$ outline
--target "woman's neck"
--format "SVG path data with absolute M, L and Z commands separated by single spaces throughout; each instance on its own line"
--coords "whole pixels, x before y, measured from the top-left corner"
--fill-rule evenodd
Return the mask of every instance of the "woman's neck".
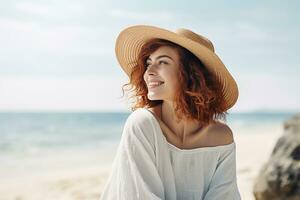
M 195 121 L 188 120 L 184 117 L 180 120 L 176 117 L 175 110 L 174 102 L 164 101 L 163 102 L 160 106 L 160 118 L 168 127 L 178 138 L 184 144 L 189 135 L 190 136 L 198 132 L 202 128 L 199 122 Z

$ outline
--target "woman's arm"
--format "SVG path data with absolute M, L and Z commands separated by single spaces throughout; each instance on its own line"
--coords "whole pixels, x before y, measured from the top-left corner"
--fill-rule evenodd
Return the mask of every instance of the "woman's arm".
M 164 199 L 164 191 L 163 184 L 158 173 L 155 162 L 155 157 L 154 146 L 146 135 L 152 132 L 149 130 L 145 129 L 147 121 L 142 119 L 137 119 L 138 116 L 133 112 L 128 118 L 124 127 L 121 139 L 113 165 L 111 173 L 102 193 L 100 200 L 135 200 L 139 199 L 156 200 Z

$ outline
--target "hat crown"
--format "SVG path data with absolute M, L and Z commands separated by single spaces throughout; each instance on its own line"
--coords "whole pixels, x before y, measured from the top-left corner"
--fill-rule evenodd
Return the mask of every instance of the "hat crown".
M 203 45 L 209 49 L 213 52 L 215 52 L 214 49 L 214 47 L 211 41 L 207 38 L 201 35 L 195 33 L 187 29 L 181 28 L 178 29 L 174 32 L 177 33 L 177 34 L 187 38 L 201 44 L 202 45 Z

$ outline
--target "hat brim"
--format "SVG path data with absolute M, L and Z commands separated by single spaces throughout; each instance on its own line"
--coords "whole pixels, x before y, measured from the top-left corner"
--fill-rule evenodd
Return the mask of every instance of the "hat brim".
M 206 47 L 188 38 L 182 36 L 174 32 L 161 28 L 152 26 L 140 25 L 135 25 L 137 26 L 132 26 L 125 29 L 120 33 L 116 41 L 115 50 L 116 56 L 118 61 L 125 73 L 129 76 L 133 67 L 137 64 L 138 55 L 142 47 L 149 39 L 158 38 L 167 40 L 177 44 L 185 48 L 191 52 L 197 57 L 198 57 L 205 66 L 207 70 L 216 75 L 219 80 L 223 86 L 222 88 L 223 92 L 226 102 L 226 110 L 232 107 L 236 102 L 238 98 L 239 91 L 236 83 L 234 79 L 225 66 L 219 57 L 212 51 Z

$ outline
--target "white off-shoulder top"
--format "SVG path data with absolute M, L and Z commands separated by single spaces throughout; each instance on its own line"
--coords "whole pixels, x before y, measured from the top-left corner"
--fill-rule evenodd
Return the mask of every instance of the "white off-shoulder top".
M 192 149 L 181 149 L 169 143 L 163 133 L 159 123 L 153 113 L 145 108 L 138 108 L 129 115 L 124 126 L 122 135 L 112 167 L 110 174 L 101 195 L 100 200 L 205 200 L 240 200 L 241 198 L 237 185 L 236 166 L 236 149 L 235 142 L 226 145 L 210 147 L 204 147 Z

